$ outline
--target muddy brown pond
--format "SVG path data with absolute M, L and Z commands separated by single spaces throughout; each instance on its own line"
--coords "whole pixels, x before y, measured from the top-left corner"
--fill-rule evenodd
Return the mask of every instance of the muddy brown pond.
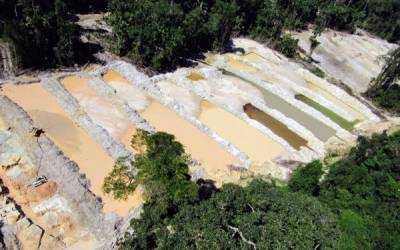
M 297 150 L 299 150 L 301 146 L 307 146 L 307 141 L 292 131 L 285 125 L 271 116 L 255 107 L 252 104 L 248 103 L 242 107 L 244 112 L 252 119 L 257 121 L 262 124 L 266 127 L 270 129 L 272 132 L 288 142 L 291 146 Z

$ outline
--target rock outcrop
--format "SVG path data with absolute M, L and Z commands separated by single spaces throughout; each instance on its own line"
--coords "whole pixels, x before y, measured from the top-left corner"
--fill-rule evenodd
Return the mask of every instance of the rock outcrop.
M 16 69 L 14 56 L 12 52 L 12 47 L 9 43 L 5 43 L 0 40 L 0 79 L 4 78 L 8 78 L 14 76 Z
M 79 168 L 76 163 L 67 158 L 49 138 L 44 134 L 37 137 L 32 133 L 33 129 L 33 123 L 25 111 L 5 96 L 0 96 L 0 114 L 7 125 L 19 138 L 19 143 L 34 165 L 38 166 L 38 174 L 43 175 L 57 183 L 60 194 L 65 197 L 76 219 L 100 240 L 106 241 L 112 238 L 114 234 L 114 227 L 120 221 L 117 216 L 103 214 L 101 201 L 90 191 L 90 186 L 87 179 L 79 173 Z

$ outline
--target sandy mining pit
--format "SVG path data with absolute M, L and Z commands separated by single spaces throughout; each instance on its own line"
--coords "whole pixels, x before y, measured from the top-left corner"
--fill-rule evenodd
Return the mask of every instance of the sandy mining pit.
M 294 63 L 283 56 L 253 41 L 246 39 L 235 39 L 233 44 L 245 50 L 245 54 L 210 55 L 213 59 L 213 65 L 225 69 L 222 73 L 245 80 L 250 85 L 262 93 L 263 98 L 262 102 L 271 109 L 277 110 L 285 116 L 292 119 L 314 134 L 319 140 L 325 143 L 335 136 L 335 135 L 342 139 L 350 136 L 346 132 L 361 123 L 380 120 L 368 108 L 355 98 L 346 93 L 345 91 L 303 69 L 301 65 Z M 301 95 L 306 96 L 309 102 L 295 98 Z M 318 105 L 312 105 L 318 102 Z
M 83 78 L 76 76 L 72 76 L 61 79 L 63 85 L 67 90 L 70 93 L 77 99 L 80 105 L 89 116 L 93 119 L 95 123 L 106 129 L 117 141 L 121 141 L 127 148 L 133 151 L 131 144 L 131 138 L 136 133 L 136 129 L 124 115 L 119 112 L 114 106 L 106 101 L 100 96 L 97 94 L 96 90 L 88 86 L 89 79 Z
M 128 83 L 129 82 L 114 71 L 109 71 L 104 76 L 104 80 L 116 89 L 118 95 L 122 98 L 134 109 L 140 111 L 140 115 L 150 123 L 156 130 L 166 132 L 174 135 L 178 141 L 184 145 L 186 150 L 193 158 L 201 163 L 201 168 L 205 170 L 207 178 L 213 179 L 219 187 L 223 183 L 239 181 L 239 174 L 231 171 L 229 168 L 230 165 L 237 165 L 239 160 L 227 152 L 216 142 L 197 128 L 185 120 L 176 113 L 146 95 L 136 87 Z M 141 104 L 145 103 L 147 105 L 137 105 L 137 101 Z M 121 91 L 121 86 L 125 86 L 123 88 L 126 92 Z M 179 93 L 184 94 L 178 91 L 173 93 L 179 95 Z M 132 93 L 132 95 L 128 95 L 125 93 Z M 193 170 L 198 169 L 194 166 Z M 178 90 L 178 87 L 173 90 Z
M 382 122 L 363 102 L 362 97 L 354 97 L 326 79 L 318 77 L 296 62 L 254 41 L 240 38 L 234 40 L 234 45 L 244 49 L 244 54 L 209 55 L 205 60 L 209 65 L 200 65 L 194 68 L 181 68 L 174 72 L 148 77 L 127 62 L 113 61 L 104 66 L 91 65 L 78 72 L 43 76 L 40 83 L 21 85 L 2 84 L 2 94 L 16 102 L 22 109 L 0 95 L 0 116 L 8 123 L 0 121 L 0 152 L 13 143 L 13 137 L 25 139 L 14 147 L 20 150 L 0 154 L 1 165 L 13 163 L 23 147 L 31 162 L 25 159 L 9 170 L 0 172 L 1 178 L 10 189 L 9 196 L 15 200 L 27 216 L 33 220 L 23 238 L 31 232 L 41 235 L 40 227 L 44 229 L 45 238 L 27 242 L 27 249 L 33 249 L 31 244 L 48 244 L 48 249 L 58 249 L 58 242 L 72 250 L 110 246 L 122 232 L 129 221 L 105 212 L 114 212 L 122 217 L 127 215 L 129 210 L 143 205 L 142 194 L 138 191 L 126 201 L 116 201 L 104 195 L 101 189 L 104 178 L 111 170 L 116 158 L 128 152 L 125 148 L 130 148 L 130 139 L 138 127 L 152 132 L 163 131 L 173 134 L 193 158 L 202 164 L 191 167 L 193 178 L 210 178 L 219 186 L 225 183 L 243 183 L 251 177 L 259 175 L 287 179 L 294 168 L 300 163 L 323 157 L 330 152 L 343 152 L 353 145 L 357 135 L 365 135 L 391 128 L 393 121 L 392 117 Z M 320 60 L 319 67 L 329 75 L 336 76 L 356 92 L 364 87 L 365 79 L 375 76 L 380 69 L 374 60 L 393 46 L 363 35 L 334 34 L 329 31 L 322 34 L 320 47 L 313 52 L 313 58 Z M 35 190 L 26 188 L 37 171 L 49 177 L 49 182 Z M 44 129 L 45 134 L 36 138 L 32 133 L 32 126 Z M 306 50 L 309 33 L 301 33 L 300 44 Z M 9 216 L 10 221 L 23 219 L 13 211 Z M 19 78 L 14 82 L 31 83 L 33 78 Z M 129 218 L 139 215 L 140 208 L 129 213 Z M 352 75 L 359 67 L 364 78 Z M 59 75 L 70 76 L 59 82 Z M 105 207 L 97 200 L 96 196 L 102 198 Z M 135 151 L 127 153 L 133 157 Z M 58 224 L 53 226 L 56 216 Z M 24 109 L 34 122 L 25 114 Z M 41 165 L 40 172 L 36 166 Z
M 295 93 L 301 91 L 301 94 L 310 95 L 319 98 L 326 107 L 327 108 L 332 110 L 332 112 L 336 112 L 344 118 L 352 121 L 356 119 L 363 120 L 366 118 L 358 108 L 359 103 L 356 102 L 350 98 L 346 98 L 346 102 L 341 99 L 342 98 L 325 87 L 330 85 L 323 79 L 316 76 L 312 73 L 289 64 L 289 68 L 283 61 L 276 58 L 273 60 L 257 54 L 256 50 L 240 57 L 235 57 L 239 60 L 242 60 L 250 64 L 255 64 L 259 66 L 257 71 L 257 75 L 266 70 L 272 70 L 268 79 L 260 77 L 260 79 L 265 80 L 269 83 L 284 86 Z M 285 70 L 288 72 L 288 78 L 281 77 Z M 265 52 L 262 49 L 259 53 Z M 242 70 L 242 68 L 237 68 L 238 70 Z M 268 73 L 264 73 L 264 75 L 268 75 Z
M 125 217 L 130 209 L 141 204 L 140 194 L 137 194 L 126 201 L 117 201 L 103 194 L 102 189 L 103 180 L 112 169 L 114 161 L 100 146 L 79 127 L 73 121 L 58 104 L 54 98 L 38 83 L 26 85 L 7 85 L 3 86 L 3 93 L 23 108 L 32 118 L 36 127 L 42 128 L 45 132 L 65 154 L 79 165 L 81 173 L 85 174 L 90 181 L 91 185 L 91 190 L 103 200 L 104 204 L 104 212 L 113 212 Z

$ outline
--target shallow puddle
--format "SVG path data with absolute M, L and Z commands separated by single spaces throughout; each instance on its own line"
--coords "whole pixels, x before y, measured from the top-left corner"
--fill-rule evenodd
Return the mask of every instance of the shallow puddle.
M 44 128 L 46 134 L 64 153 L 68 157 L 79 165 L 81 173 L 85 174 L 90 181 L 92 191 L 104 200 L 104 212 L 115 212 L 122 216 L 126 216 L 130 208 L 139 206 L 142 202 L 140 194 L 133 196 L 126 201 L 116 201 L 109 197 L 104 195 L 101 189 L 104 179 L 112 169 L 114 161 L 89 135 L 74 123 L 57 102 L 39 83 L 26 85 L 3 85 L 3 93 L 19 105 L 30 115 L 34 122 L 35 126 Z
M 123 83 L 129 83 L 129 81 L 123 77 L 117 72 L 113 70 L 108 70 L 103 76 L 104 81 L 108 81 L 107 82 L 111 81 L 115 81 Z
M 271 116 L 255 107 L 251 104 L 246 104 L 243 108 L 244 112 L 251 118 L 259 122 L 271 130 L 272 132 L 286 141 L 295 149 L 299 150 L 301 146 L 307 146 L 307 141 L 292 131 L 284 124 L 277 120 Z
M 141 90 L 131 84 L 124 78 L 114 71 L 109 71 L 103 76 L 103 80 L 112 87 L 115 91 L 117 96 L 121 98 L 122 100 L 126 101 L 129 106 L 134 110 L 141 111 L 145 109 L 150 103 L 151 99 L 144 94 Z
M 336 131 L 332 128 L 326 125 L 322 122 L 311 116 L 294 106 L 284 100 L 280 97 L 274 94 L 252 82 L 248 80 L 245 81 L 250 84 L 257 89 L 263 94 L 266 105 L 271 108 L 279 111 L 288 117 L 295 120 L 313 133 L 319 139 L 324 142 L 336 134 Z M 224 70 L 223 73 L 228 75 L 237 76 L 234 73 Z
M 202 101 L 201 105 L 202 109 L 199 119 L 205 124 L 235 145 L 250 157 L 250 159 L 254 161 L 254 163 L 259 165 L 267 161 L 270 161 L 284 152 L 284 148 L 279 144 L 260 131 L 228 112 L 206 101 Z
M 206 78 L 202 75 L 200 73 L 194 72 L 193 71 L 191 72 L 190 73 L 187 78 L 193 81 L 205 80 Z
M 88 115 L 92 118 L 94 122 L 107 130 L 117 141 L 121 141 L 128 149 L 132 150 L 130 143 L 130 138 L 136 133 L 136 129 L 126 117 L 116 108 L 97 94 L 96 90 L 88 86 L 89 79 L 74 76 L 64 78 L 61 82 L 64 86 L 78 101 L 80 105 Z
M 174 135 L 178 141 L 184 145 L 187 152 L 195 159 L 201 161 L 203 167 L 206 171 L 209 178 L 215 180 L 219 186 L 223 183 L 237 181 L 240 177 L 236 174 L 231 172 L 228 166 L 232 164 L 237 164 L 240 162 L 234 156 L 229 153 L 220 145 L 207 135 L 186 121 L 174 112 L 154 100 L 149 107 L 141 113 L 142 117 L 144 118 L 159 131 L 163 131 Z

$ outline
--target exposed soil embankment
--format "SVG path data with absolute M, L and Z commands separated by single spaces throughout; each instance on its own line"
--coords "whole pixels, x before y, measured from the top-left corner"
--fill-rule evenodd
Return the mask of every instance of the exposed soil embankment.
M 241 163 L 241 167 L 248 168 L 251 162 L 248 157 L 235 146 L 212 130 L 206 126 L 195 117 L 187 112 L 182 105 L 175 100 L 169 96 L 166 96 L 160 89 L 155 82 L 155 79 L 151 79 L 147 76 L 140 72 L 132 65 L 128 63 L 121 61 L 115 61 L 111 63 L 104 69 L 105 71 L 111 69 L 116 71 L 133 84 L 133 83 L 147 94 L 157 100 L 162 104 L 175 111 L 181 117 L 215 140 L 226 150 L 233 155 L 239 159 Z
M 43 78 L 42 81 L 42 85 L 55 97 L 57 101 L 68 114 L 75 119 L 80 126 L 106 150 L 109 155 L 116 159 L 122 156 L 129 156 L 133 157 L 129 151 L 121 144 L 113 139 L 111 135 L 103 128 L 93 122 L 93 121 L 82 109 L 79 103 L 57 80 L 49 78 Z
M 114 88 L 114 86 L 109 86 L 100 76 L 96 76 L 89 82 L 89 86 L 95 89 L 99 95 L 100 95 L 109 102 L 111 103 L 133 123 L 135 127 L 152 133 L 156 130 L 144 119 L 140 116 L 139 112 L 141 109 L 136 106 L 137 101 L 136 97 L 138 97 L 136 93 L 134 94 L 132 99 L 134 99 L 133 103 L 128 101 L 120 95 L 132 97 L 132 94 L 129 90 L 125 89 L 122 90 Z M 130 86 L 126 82 L 125 85 Z M 140 99 L 138 103 L 141 103 Z M 138 104 L 141 106 L 143 104 Z M 139 95 L 139 99 L 141 98 Z
M 76 163 L 67 158 L 51 140 L 44 134 L 37 137 L 33 134 L 34 128 L 32 121 L 25 111 L 5 96 L 0 96 L 0 114 L 3 120 L 20 139 L 20 144 L 30 159 L 32 160 L 33 164 L 39 167 L 39 175 L 44 175 L 57 183 L 59 190 L 68 201 L 73 210 L 77 220 L 79 221 L 100 239 L 105 240 L 109 239 L 113 236 L 114 226 L 117 222 L 118 218 L 114 216 L 107 216 L 102 213 L 102 204 L 98 198 L 90 191 L 88 180 L 79 173 L 79 168 Z

